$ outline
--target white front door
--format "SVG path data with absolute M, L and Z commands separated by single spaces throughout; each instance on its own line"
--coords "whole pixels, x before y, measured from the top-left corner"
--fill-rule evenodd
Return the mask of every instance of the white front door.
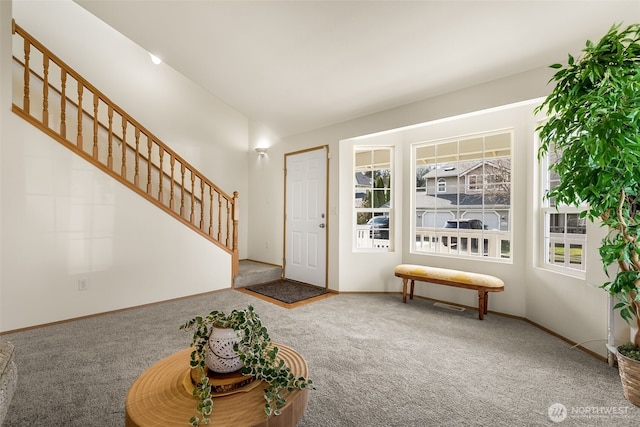
M 318 286 L 326 287 L 326 262 L 327 216 L 326 208 L 327 192 L 327 147 L 322 147 L 317 149 L 285 155 L 285 249 L 284 272 L 285 278 Z

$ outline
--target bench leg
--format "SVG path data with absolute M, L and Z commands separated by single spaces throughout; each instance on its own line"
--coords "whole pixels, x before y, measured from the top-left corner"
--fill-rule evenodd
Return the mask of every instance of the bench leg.
M 403 297 L 403 303 L 406 303 L 407 291 L 407 284 L 408 280 L 407 278 L 403 278 L 403 289 L 402 293 Z
M 415 282 L 412 278 L 411 282 L 410 293 L 410 299 L 413 299 L 414 294 L 414 290 Z
M 487 307 L 488 293 L 482 289 L 478 289 L 478 296 L 479 300 L 478 302 L 478 306 L 479 320 L 483 320 L 484 315 L 486 312 Z
M 488 297 L 489 293 L 486 291 L 485 291 L 484 308 L 484 314 L 487 314 L 488 312 Z

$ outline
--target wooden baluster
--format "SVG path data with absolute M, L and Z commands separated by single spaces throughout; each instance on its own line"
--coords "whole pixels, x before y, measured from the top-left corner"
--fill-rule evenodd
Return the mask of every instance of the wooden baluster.
M 211 236 L 213 235 L 213 222 L 214 218 L 213 207 L 213 187 L 209 186 L 209 194 L 210 198 L 209 205 L 209 224 L 208 235 Z
M 108 111 L 108 147 L 107 162 L 107 166 L 110 171 L 113 169 L 113 111 L 113 107 L 109 104 Z
M 195 176 L 193 170 L 190 169 L 191 183 L 191 200 L 190 215 L 189 219 L 190 223 L 194 224 L 194 220 L 195 198 Z
M 99 121 L 98 117 L 99 103 L 99 99 L 98 95 L 94 92 L 93 101 L 93 139 L 92 154 L 94 159 L 98 159 L 99 150 L 98 143 Z
M 124 115 L 122 117 L 122 153 L 121 172 L 121 176 L 126 179 L 126 152 L 127 148 L 126 137 L 126 131 L 128 124 L 128 122 Z
M 152 140 L 150 136 L 147 136 L 148 155 L 147 160 L 147 194 L 151 195 L 152 189 L 151 175 L 152 161 L 151 157 L 152 149 Z
M 139 147 L 140 131 L 138 127 L 136 127 L 135 130 L 135 149 L 134 172 L 134 184 L 138 189 L 139 185 Z
M 27 39 L 23 39 L 24 45 L 24 71 L 23 104 L 23 108 L 26 114 L 30 114 L 30 95 L 29 97 L 30 89 L 30 51 L 31 45 Z
M 232 213 L 231 206 L 229 201 L 225 199 L 226 201 L 226 206 L 227 210 L 226 215 L 227 222 L 226 226 L 225 245 L 225 246 L 229 247 L 230 243 L 230 234 L 232 217 Z
M 49 57 L 43 52 L 43 94 L 42 117 L 42 122 L 44 126 L 49 127 L 49 113 L 48 109 L 49 95 Z
M 171 174 L 171 178 L 170 183 L 171 181 L 169 208 L 173 211 L 174 209 L 174 188 L 175 184 L 174 177 L 175 162 L 175 158 L 172 154 L 170 158 Z
M 218 227 L 216 240 L 221 241 L 222 215 L 222 206 L 221 195 L 218 191 Z
M 239 256 L 238 237 L 239 209 L 239 195 L 237 191 L 234 191 L 233 196 L 233 247 L 231 248 L 233 252 L 232 261 L 232 276 L 234 276 L 238 273 L 239 269 Z
M 83 140 L 82 132 L 83 110 L 82 102 L 83 90 L 83 85 L 79 80 L 77 83 L 78 99 L 78 103 L 77 107 L 78 111 L 77 136 L 77 146 L 82 150 Z
M 61 102 L 60 109 L 61 107 L 60 124 L 60 135 L 66 139 L 66 85 L 67 73 L 65 69 L 61 69 Z
M 204 208 L 205 210 L 204 201 L 204 181 L 201 176 L 200 179 L 201 194 L 200 199 L 200 222 L 199 229 L 203 231 L 204 225 Z
M 184 200 L 185 196 L 184 191 L 185 168 L 185 166 L 183 162 L 181 162 L 181 198 L 180 211 L 180 215 L 183 219 L 184 217 Z
M 163 202 L 163 188 L 164 174 L 163 163 L 164 149 L 163 147 L 159 145 L 159 183 L 158 200 L 162 202 Z

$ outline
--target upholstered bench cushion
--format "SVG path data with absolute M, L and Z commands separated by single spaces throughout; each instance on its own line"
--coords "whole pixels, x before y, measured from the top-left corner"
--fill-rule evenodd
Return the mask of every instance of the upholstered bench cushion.
M 489 288 L 504 288 L 504 282 L 500 279 L 496 277 L 488 275 L 441 268 L 432 267 L 408 264 L 403 264 L 395 267 L 395 275 L 399 276 L 403 275 L 412 276 L 416 278 L 421 277 L 427 282 L 431 279 L 443 281 L 454 282 L 475 286 Z

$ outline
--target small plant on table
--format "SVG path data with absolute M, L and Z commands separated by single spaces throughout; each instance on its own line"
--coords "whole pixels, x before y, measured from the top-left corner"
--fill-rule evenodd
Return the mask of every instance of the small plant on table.
M 299 389 L 312 388 L 312 381 L 304 377 L 296 377 L 282 359 L 278 358 L 279 348 L 271 342 L 267 329 L 250 304 L 246 310 L 234 310 L 228 314 L 218 311 L 213 311 L 205 316 L 197 316 L 180 326 L 180 330 L 192 330 L 193 334 L 191 344 L 194 348 L 190 356 L 190 363 L 191 369 L 199 369 L 202 375 L 193 392 L 194 396 L 198 398 L 197 412 L 199 416 L 192 417 L 189 421 L 193 427 L 197 427 L 202 422 L 208 425 L 213 406 L 213 400 L 211 386 L 209 382 L 205 360 L 210 333 L 212 327 L 231 328 L 237 332 L 238 342 L 234 344 L 234 349 L 238 354 L 243 365 L 242 374 L 255 377 L 256 380 L 265 382 L 268 386 L 264 389 L 265 409 L 266 416 L 279 415 L 286 402 L 283 393 Z

